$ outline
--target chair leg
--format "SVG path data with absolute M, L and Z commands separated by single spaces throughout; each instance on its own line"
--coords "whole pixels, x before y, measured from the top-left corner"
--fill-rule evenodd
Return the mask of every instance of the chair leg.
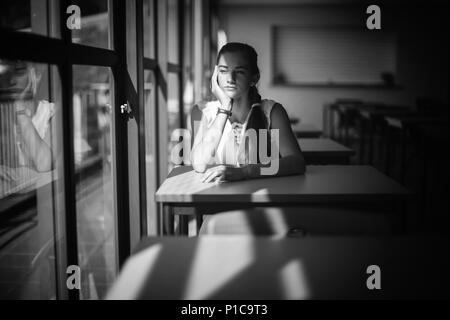
M 203 223 L 203 215 L 198 213 L 196 215 L 196 223 L 197 235 L 199 235 L 200 229 Z

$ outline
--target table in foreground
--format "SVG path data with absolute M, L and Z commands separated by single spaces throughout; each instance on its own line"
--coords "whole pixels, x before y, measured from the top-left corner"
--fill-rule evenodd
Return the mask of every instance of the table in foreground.
M 173 234 L 173 207 L 192 207 L 214 209 L 224 211 L 232 209 L 264 206 L 281 207 L 309 205 L 334 206 L 353 204 L 362 204 L 371 207 L 378 204 L 385 205 L 392 205 L 396 215 L 402 213 L 398 206 L 393 206 L 394 203 L 398 204 L 412 194 L 401 185 L 370 166 L 326 165 L 328 166 L 307 166 L 305 175 L 263 178 L 218 184 L 200 182 L 203 174 L 195 172 L 190 166 L 181 166 L 173 169 L 155 194 L 155 200 L 163 206 L 162 217 L 158 218 L 167 229 L 169 234 Z M 182 228 L 186 234 L 186 227 Z
M 198 238 L 148 238 L 141 242 L 135 253 L 129 258 L 108 295 L 107 299 L 185 299 L 189 300 L 220 299 L 232 300 L 237 299 L 360 299 L 450 298 L 450 279 L 446 275 L 450 266 L 450 256 L 446 254 L 450 238 L 366 237 L 351 238 L 343 237 L 306 238 L 302 239 L 282 239 L 242 236 L 203 236 Z
M 307 164 L 349 164 L 351 156 L 355 155 L 355 151 L 349 148 L 330 139 L 326 138 L 303 138 L 298 140 L 298 142 L 302 151 L 304 157 Z

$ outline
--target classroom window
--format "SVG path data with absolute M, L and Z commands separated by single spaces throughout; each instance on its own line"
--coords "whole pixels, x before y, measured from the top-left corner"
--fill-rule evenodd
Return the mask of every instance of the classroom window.
M 156 157 L 155 150 L 156 137 L 155 132 L 155 104 L 156 100 L 155 87 L 155 78 L 153 70 L 144 70 L 144 90 L 145 112 L 145 154 L 146 176 L 147 207 L 148 235 L 156 235 L 156 216 L 157 208 L 154 199 L 154 194 L 157 190 L 156 179 L 157 165 L 155 157 Z
M 76 176 L 76 200 L 79 261 L 81 270 L 83 270 L 80 299 L 94 299 L 103 298 L 107 289 L 114 279 L 117 271 L 115 248 L 116 231 L 115 224 L 114 192 L 112 168 L 112 155 L 111 151 L 112 139 L 112 108 L 111 99 L 112 79 L 110 69 L 103 67 L 74 65 L 73 70 L 74 85 L 73 94 L 74 145 Z
M 175 63 L 175 64 L 179 63 L 179 32 L 178 28 L 179 24 L 178 15 L 179 13 L 178 0 L 168 0 L 168 10 L 167 25 L 168 31 L 167 29 L 168 35 L 168 62 L 171 63 Z
M 182 70 L 183 70 L 182 76 L 183 86 L 181 89 L 183 90 L 183 115 L 185 119 L 187 119 L 191 109 L 194 102 L 194 93 L 193 60 L 193 56 L 192 52 L 193 48 L 193 44 L 192 11 L 192 2 L 189 0 L 183 0 L 183 8 L 182 12 L 183 16 L 183 36 L 182 34 L 183 42 L 183 46 L 182 50 L 183 58 Z
M 81 18 L 81 29 L 72 29 L 72 42 L 75 43 L 107 49 L 111 47 L 109 41 L 109 34 L 110 28 L 109 17 L 108 0 L 75 0 L 71 1 L 71 5 L 76 5 L 80 8 Z
M 0 236 L 0 299 L 55 299 L 57 295 L 56 275 L 59 258 L 57 254 L 56 244 L 61 238 L 56 236 L 57 232 L 55 228 L 63 218 L 63 157 L 61 151 L 61 134 L 62 130 L 60 88 L 57 71 L 55 66 L 24 61 L 0 59 Z M 53 83 L 53 90 L 49 90 Z
M 167 97 L 168 127 L 168 167 L 169 173 L 173 168 L 174 164 L 171 158 L 171 153 L 173 148 L 176 143 L 171 141 L 171 136 L 174 131 L 182 126 L 182 115 L 180 107 L 181 90 L 180 81 L 181 77 L 180 56 L 180 42 L 179 29 L 181 21 L 179 13 L 179 0 L 169 0 L 167 3 L 167 57 L 168 61 L 167 88 L 168 88 Z
M 144 27 L 143 31 L 144 39 L 144 57 L 149 58 L 155 58 L 155 24 L 156 26 L 155 19 L 156 19 L 155 14 L 155 5 L 154 0 L 143 0 L 143 23 Z
M 167 104 L 168 118 L 168 161 L 168 168 L 170 172 L 173 168 L 174 164 L 171 158 L 171 153 L 172 149 L 177 142 L 171 142 L 171 136 L 174 131 L 175 130 L 180 128 L 180 116 L 179 93 L 180 88 L 179 83 L 179 75 L 175 73 L 168 73 L 168 100 Z
M 48 35 L 48 8 L 49 4 L 47 0 L 5 0 L 0 2 L 0 28 L 10 29 L 14 31 L 38 34 L 41 35 Z

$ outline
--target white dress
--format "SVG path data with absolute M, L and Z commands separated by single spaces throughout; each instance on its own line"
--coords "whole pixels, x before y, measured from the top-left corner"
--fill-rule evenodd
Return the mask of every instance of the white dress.
M 216 151 L 215 157 L 213 160 L 217 164 L 235 165 L 239 167 L 239 146 L 246 128 L 247 122 L 251 113 L 251 110 L 247 116 L 246 120 L 243 124 L 233 123 L 228 119 L 225 124 L 222 136 Z M 210 127 L 217 115 L 217 109 L 221 106 L 219 101 L 210 101 L 212 102 L 207 102 L 202 110 L 203 114 L 207 121 L 207 127 Z M 261 102 L 262 109 L 267 119 L 268 127 L 267 129 L 270 129 L 271 123 L 270 115 L 273 107 L 276 103 L 274 100 L 264 99 Z M 237 136 L 236 130 L 232 130 L 234 126 L 239 127 L 241 135 Z M 253 103 L 252 108 L 258 105 Z

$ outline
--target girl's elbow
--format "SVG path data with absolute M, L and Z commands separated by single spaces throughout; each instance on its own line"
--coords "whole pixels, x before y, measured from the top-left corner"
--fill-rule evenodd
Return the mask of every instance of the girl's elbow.
M 206 171 L 207 167 L 208 166 L 204 163 L 200 162 L 196 162 L 195 159 L 192 159 L 192 164 L 194 171 L 198 172 L 199 173 L 204 173 Z
M 195 164 L 197 165 L 193 165 L 194 171 L 198 172 L 199 173 L 204 173 L 206 170 L 207 166 L 203 164 Z
M 38 161 L 36 161 L 35 166 L 36 171 L 41 173 L 51 171 L 52 167 L 51 157 L 46 157 L 42 159 L 41 159 Z
M 304 175 L 306 172 L 306 166 L 304 162 L 299 166 L 298 170 L 298 174 L 300 175 Z
M 306 166 L 305 161 L 303 155 L 299 155 L 295 161 L 295 168 L 296 174 L 303 175 L 306 173 Z
M 198 156 L 196 152 L 193 150 L 191 154 L 190 159 L 193 169 L 197 172 L 198 172 L 202 173 L 206 171 L 206 164 L 201 161 Z

